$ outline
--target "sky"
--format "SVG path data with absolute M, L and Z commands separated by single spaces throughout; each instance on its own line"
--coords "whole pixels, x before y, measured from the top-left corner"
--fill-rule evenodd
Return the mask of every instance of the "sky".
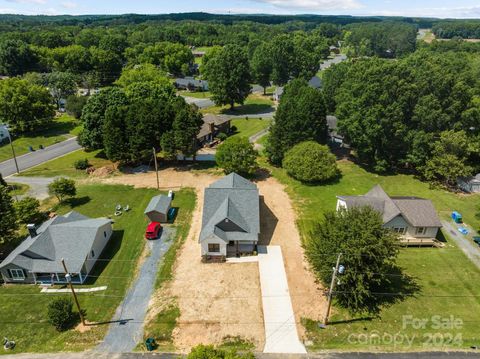
M 426 17 L 455 18 L 480 18 L 480 0 L 474 0 L 175 0 L 34 0 L 0 0 L 0 13 L 27 14 L 27 15 L 40 14 L 54 15 L 67 14 L 75 15 L 82 14 L 123 14 L 128 13 L 151 14 L 158 14 L 199 11 L 223 14 L 248 14 L 257 13 L 280 14 L 308 14 L 353 15 L 419 16 Z

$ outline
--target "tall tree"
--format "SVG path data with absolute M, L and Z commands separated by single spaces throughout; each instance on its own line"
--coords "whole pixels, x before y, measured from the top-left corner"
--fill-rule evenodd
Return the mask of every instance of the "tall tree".
M 250 81 L 250 71 L 248 59 L 245 49 L 237 45 L 227 45 L 206 63 L 204 73 L 209 83 L 209 88 L 212 94 L 212 100 L 218 105 L 230 105 L 232 110 L 234 107 L 235 103 L 243 104 L 251 90 Z
M 266 89 L 270 84 L 273 67 L 273 64 L 271 56 L 270 48 L 268 43 L 261 43 L 255 50 L 251 62 L 252 71 L 254 80 L 261 86 L 264 88 L 264 96 L 266 93 Z
M 275 120 L 271 128 L 266 151 L 271 162 L 277 165 L 281 165 L 285 152 L 298 143 L 308 140 L 312 140 L 321 143 L 326 143 L 327 132 L 326 111 L 323 95 L 321 91 L 311 88 L 305 80 L 296 79 L 292 81 L 286 86 L 275 116 Z
M 166 85 L 170 83 L 163 72 L 158 69 L 155 65 L 149 64 L 141 64 L 143 65 L 138 65 L 132 68 L 124 68 L 120 77 L 116 82 L 117 86 L 126 87 L 135 83 L 148 82 L 152 82 Z
M 58 107 L 60 107 L 62 98 L 64 101 L 70 96 L 75 95 L 77 91 L 77 79 L 75 75 L 71 73 L 67 72 L 62 72 L 54 71 L 47 76 L 47 83 L 51 93 L 55 100 Z
M 243 175 L 252 175 L 258 167 L 256 159 L 257 157 L 257 152 L 247 138 L 241 137 L 233 137 L 228 139 L 223 143 L 219 147 L 216 154 L 216 161 L 219 167 L 223 168 L 226 174 L 234 172 Z
M 34 51 L 30 48 L 28 44 L 20 40 L 7 40 L 5 41 L 0 41 L 0 74 L 12 76 L 21 75 L 27 72 L 34 70 L 37 65 L 38 60 Z
M 18 228 L 16 215 L 11 196 L 10 196 L 8 187 L 0 185 L 0 244 L 5 244 L 9 242 L 15 238 L 15 232 Z

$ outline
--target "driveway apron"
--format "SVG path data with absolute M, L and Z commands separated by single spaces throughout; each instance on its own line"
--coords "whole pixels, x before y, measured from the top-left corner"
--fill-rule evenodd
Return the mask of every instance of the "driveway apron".
M 138 276 L 132 284 L 124 299 L 116 311 L 111 323 L 107 334 L 103 342 L 97 346 L 96 351 L 100 352 L 119 353 L 130 352 L 134 350 L 137 345 L 143 341 L 144 320 L 148 309 L 148 304 L 154 289 L 159 263 L 171 245 L 174 234 L 173 229 L 164 227 L 160 239 L 149 241 L 147 242 L 151 253 L 145 260 L 139 272 Z
M 263 307 L 265 331 L 265 342 L 264 353 L 280 353 L 305 354 L 306 350 L 304 346 L 299 340 L 288 285 L 281 248 L 280 246 L 258 246 L 258 255 Z

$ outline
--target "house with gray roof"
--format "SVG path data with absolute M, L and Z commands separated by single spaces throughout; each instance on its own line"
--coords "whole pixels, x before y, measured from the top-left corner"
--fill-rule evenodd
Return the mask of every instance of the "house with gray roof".
M 174 84 L 177 89 L 180 89 L 194 91 L 208 91 L 208 81 L 199 79 L 195 79 L 192 77 L 186 77 L 184 78 L 179 78 L 175 79 L 175 83 Z
M 168 211 L 170 210 L 172 201 L 172 197 L 164 195 L 159 195 L 152 198 L 144 212 L 147 217 L 148 217 L 150 221 L 155 222 L 164 223 L 168 221 Z
M 477 175 L 469 177 L 463 177 L 458 179 L 457 182 L 459 187 L 464 191 L 468 193 L 480 193 L 480 173 L 477 174 Z
M 236 256 L 255 251 L 260 231 L 260 215 L 259 192 L 256 185 L 235 173 L 232 173 L 215 182 L 205 189 L 203 210 L 202 225 L 199 240 L 201 247 L 201 253 L 203 257 L 214 258 L 224 258 L 228 256 Z
M 415 197 L 389 197 L 380 185 L 375 185 L 369 192 L 364 195 L 358 196 L 337 196 L 337 211 L 354 207 L 369 206 L 381 214 L 385 228 L 389 228 L 401 235 L 405 241 L 409 241 L 414 242 L 420 240 L 428 239 L 433 241 L 442 225 L 434 207 L 432 202 L 426 199 Z
M 222 133 L 229 134 L 231 131 L 231 118 L 225 115 L 205 114 L 203 117 L 203 123 L 197 136 L 197 140 L 200 147 L 204 147 L 214 141 L 215 137 Z
M 74 283 L 83 284 L 112 236 L 112 223 L 110 219 L 102 218 L 93 219 L 74 211 L 65 215 L 52 218 L 45 222 L 36 229 L 32 224 L 28 226 L 30 234 L 18 247 L 14 249 L 0 265 L 0 273 L 5 283 L 45 283 L 49 284 L 66 283 L 64 268 L 61 261 L 64 260 Z

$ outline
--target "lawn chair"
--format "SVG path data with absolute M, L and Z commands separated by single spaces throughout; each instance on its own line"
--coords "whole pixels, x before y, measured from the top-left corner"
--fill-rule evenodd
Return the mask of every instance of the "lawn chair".
M 119 204 L 117 204 L 115 210 L 117 211 L 121 211 L 122 210 L 122 206 Z
M 123 208 L 124 212 L 128 212 L 130 209 L 129 205 L 128 204 Z

